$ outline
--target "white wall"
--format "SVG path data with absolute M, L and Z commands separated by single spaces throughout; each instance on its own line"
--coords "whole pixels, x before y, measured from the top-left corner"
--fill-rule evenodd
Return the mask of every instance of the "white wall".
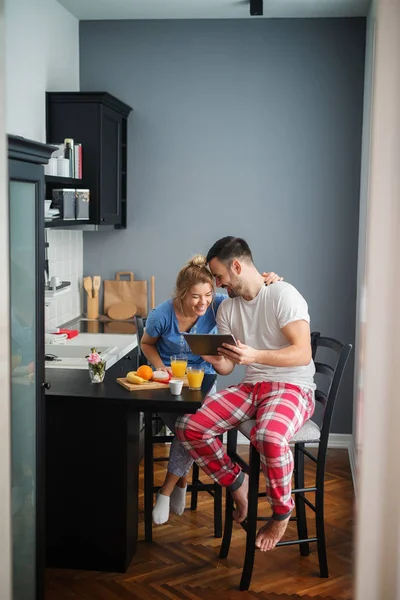
M 357 511 L 357 575 L 356 580 L 357 600 L 398 600 L 400 596 L 399 566 L 400 562 L 400 484 L 399 469 L 400 443 L 399 428 L 400 418 L 399 385 L 400 345 L 400 315 L 399 311 L 400 283 L 400 92 L 400 0 L 377 0 L 376 8 L 375 45 L 371 131 L 369 193 L 367 217 L 366 260 L 366 308 L 365 337 L 363 346 L 364 362 L 364 378 L 361 426 L 362 434 L 362 450 L 360 454 Z
M 6 30 L 6 93 L 7 105 L 6 120 L 7 132 L 44 142 L 46 141 L 45 126 L 45 91 L 79 91 L 79 21 L 69 13 L 55 0 L 5 0 Z M 58 231 L 49 233 L 50 250 L 49 248 L 50 273 L 72 282 L 71 293 L 56 299 L 46 311 L 46 328 L 53 328 L 81 314 L 81 298 L 80 287 L 82 279 L 82 232 Z
M 9 266 L 8 229 L 8 196 L 6 139 L 5 134 L 6 129 L 5 118 L 5 49 L 4 0 L 0 0 L 0 259 L 0 288 L 3 292 L 0 296 L 0 339 L 4 342 L 0 344 L 0 558 L 0 599 L 5 600 L 11 600 L 11 511 L 10 507 L 11 491 L 10 468 L 10 447 L 11 443 L 10 422 L 10 368 L 9 345 L 3 341 L 10 338 L 9 307 Z
M 45 91 L 61 91 L 66 90 L 75 91 L 79 89 L 79 21 L 69 13 L 55 0 L 5 0 L 6 32 L 6 68 L 7 132 L 45 142 Z
M 49 330 L 67 322 L 81 314 L 82 300 L 82 290 L 81 285 L 83 274 L 83 236 L 81 231 L 49 229 L 47 231 L 49 247 L 49 273 L 50 277 L 57 276 L 64 281 L 71 281 L 71 288 L 70 292 L 59 297 L 46 308 L 46 330 Z

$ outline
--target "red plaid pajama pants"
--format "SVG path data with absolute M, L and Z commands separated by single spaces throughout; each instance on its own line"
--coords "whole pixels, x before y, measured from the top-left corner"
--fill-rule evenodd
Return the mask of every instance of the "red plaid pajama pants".
M 232 485 L 240 473 L 240 467 L 229 458 L 218 436 L 226 431 L 237 427 L 240 423 L 249 419 L 255 419 L 256 423 L 251 432 L 251 443 L 256 447 L 260 454 L 262 469 L 266 479 L 266 494 L 276 517 L 290 513 L 295 505 L 291 496 L 291 481 L 293 470 L 293 456 L 289 446 L 290 439 L 312 415 L 315 407 L 313 392 L 291 384 L 275 382 L 261 382 L 254 385 L 244 384 L 233 386 L 207 397 L 202 406 L 195 414 L 181 415 L 176 422 L 176 435 L 180 441 L 200 467 L 217 482 L 226 488 Z

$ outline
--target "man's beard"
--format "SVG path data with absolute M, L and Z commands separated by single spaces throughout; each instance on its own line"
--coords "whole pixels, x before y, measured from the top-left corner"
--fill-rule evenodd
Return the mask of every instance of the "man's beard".
M 232 287 L 230 286 L 225 287 L 230 298 L 233 298 L 241 295 L 241 294 L 243 287 L 242 283 L 239 277 L 236 277 L 232 285 Z

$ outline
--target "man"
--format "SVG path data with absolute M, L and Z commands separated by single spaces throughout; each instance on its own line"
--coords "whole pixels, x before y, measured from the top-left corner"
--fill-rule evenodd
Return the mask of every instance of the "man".
M 237 341 L 237 346 L 224 344 L 219 356 L 203 356 L 221 376 L 231 373 L 237 364 L 246 365 L 245 377 L 239 385 L 230 387 L 208 397 L 196 414 L 179 416 L 176 423 L 176 435 L 204 471 L 220 484 L 228 488 L 234 499 L 236 507 L 234 518 L 240 524 L 247 516 L 248 477 L 227 455 L 217 436 L 249 419 L 256 419 L 256 424 L 251 433 L 251 441 L 260 452 L 262 468 L 266 479 L 267 498 L 273 510 L 272 519 L 258 531 L 255 545 L 264 551 L 273 549 L 285 532 L 294 504 L 291 494 L 291 480 L 293 469 L 293 458 L 288 442 L 314 411 L 314 366 L 311 353 L 309 317 L 307 303 L 297 290 L 288 283 L 279 282 L 272 286 L 266 286 L 262 276 L 255 267 L 249 246 L 243 239 L 230 236 L 218 240 L 208 252 L 207 262 L 218 287 L 226 288 L 230 298 L 222 303 L 217 314 L 218 333 L 232 333 Z

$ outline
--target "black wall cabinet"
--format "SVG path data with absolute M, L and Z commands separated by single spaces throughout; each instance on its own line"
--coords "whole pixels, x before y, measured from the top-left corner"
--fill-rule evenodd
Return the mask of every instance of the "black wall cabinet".
M 76 185 L 76 179 L 71 187 L 88 188 L 90 192 L 90 219 L 86 224 L 99 225 L 113 225 L 117 228 L 126 228 L 127 176 L 127 135 L 128 117 L 132 108 L 106 92 L 47 92 L 46 97 L 46 136 L 49 143 L 63 143 L 65 138 L 73 138 L 75 142 L 82 144 L 82 178 Z M 47 181 L 47 197 L 51 198 L 51 190 L 60 185 Z M 79 221 L 76 226 L 83 225 Z M 62 187 L 69 187 L 64 183 Z

